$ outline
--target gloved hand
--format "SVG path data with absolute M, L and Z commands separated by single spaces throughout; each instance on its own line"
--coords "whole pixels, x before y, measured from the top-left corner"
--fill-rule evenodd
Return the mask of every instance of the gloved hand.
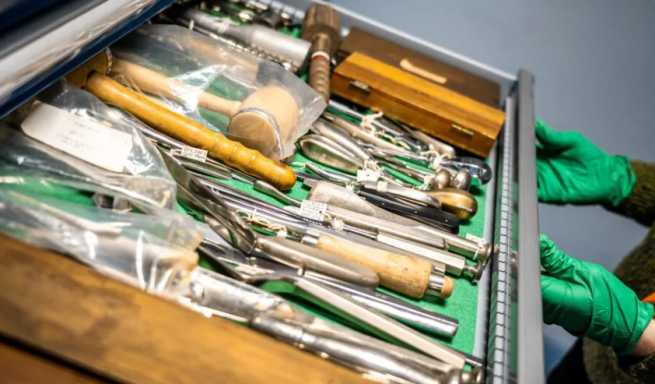
M 548 237 L 540 235 L 541 263 L 546 272 L 541 277 L 544 323 L 560 325 L 572 335 L 588 337 L 604 345 L 613 347 L 618 354 L 628 353 L 633 350 L 653 316 L 653 306 L 640 301 L 634 292 L 613 275 L 600 265 L 575 259 L 560 251 Z
M 542 120 L 538 119 L 535 124 L 537 138 L 539 142 L 537 149 L 538 196 L 541 202 L 583 204 L 599 203 L 612 206 L 617 206 L 630 194 L 634 186 L 636 179 L 629 162 L 625 156 L 611 156 L 597 147 L 578 132 L 556 132 L 547 127 Z

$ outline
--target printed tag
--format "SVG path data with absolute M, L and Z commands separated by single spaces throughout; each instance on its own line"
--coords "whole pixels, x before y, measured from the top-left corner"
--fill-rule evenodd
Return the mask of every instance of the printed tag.
M 323 221 L 327 210 L 327 204 L 323 203 L 306 200 L 303 200 L 301 204 L 300 210 L 299 214 L 305 217 L 315 220 L 319 221 Z
M 132 136 L 127 133 L 117 130 L 44 103 L 35 103 L 30 114 L 21 125 L 24 132 L 30 137 L 73 156 L 102 168 L 115 172 L 122 172 L 126 161 L 132 149 Z
M 180 155 L 187 158 L 200 162 L 204 163 L 207 159 L 208 151 L 199 148 L 184 146 L 181 150 Z
M 357 171 L 357 180 L 358 182 L 367 181 L 376 181 L 378 180 L 380 176 L 379 172 L 371 170 L 372 169 L 365 169 L 361 170 L 361 169 Z

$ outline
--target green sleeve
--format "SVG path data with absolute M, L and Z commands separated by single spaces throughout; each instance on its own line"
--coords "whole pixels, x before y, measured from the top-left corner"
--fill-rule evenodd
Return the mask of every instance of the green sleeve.
M 641 223 L 649 226 L 653 224 L 655 220 L 655 164 L 651 164 L 637 161 L 632 161 L 631 166 L 636 177 L 636 182 L 630 195 L 616 207 L 611 209 L 619 213 L 632 218 Z

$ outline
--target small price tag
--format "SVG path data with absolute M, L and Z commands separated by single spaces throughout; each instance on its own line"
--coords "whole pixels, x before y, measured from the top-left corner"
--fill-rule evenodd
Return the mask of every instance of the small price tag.
M 180 154 L 181 156 L 200 162 L 204 163 L 207 159 L 208 151 L 198 148 L 187 146 L 185 146 L 181 149 Z
M 303 200 L 301 204 L 300 211 L 300 215 L 315 220 L 320 221 L 324 220 L 327 209 L 327 204 L 323 203 L 306 200 Z
M 44 103 L 35 103 L 29 115 L 20 126 L 26 135 L 32 138 L 80 159 L 113 172 L 122 172 L 133 145 L 131 134 L 103 125 L 90 119 L 75 115 L 66 111 Z
M 361 169 L 357 171 L 357 180 L 358 182 L 367 181 L 376 181 L 378 180 L 380 176 L 379 172 L 371 170 L 372 169 L 365 169 L 361 170 Z
M 467 233 L 465 237 L 468 240 L 475 241 L 473 242 L 479 243 L 483 243 L 485 242 L 484 239 L 481 238 L 477 236 L 473 235 L 469 233 Z

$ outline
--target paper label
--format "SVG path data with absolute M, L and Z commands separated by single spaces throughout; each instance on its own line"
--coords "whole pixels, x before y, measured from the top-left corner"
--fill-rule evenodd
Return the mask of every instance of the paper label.
M 378 180 L 380 176 L 379 172 L 371 170 L 372 169 L 365 169 L 361 170 L 361 169 L 357 171 L 357 180 L 358 182 L 367 181 L 376 181 Z
M 185 146 L 180 150 L 175 150 L 174 153 L 183 157 L 203 163 L 207 160 L 208 151 L 198 148 Z
M 473 242 L 480 243 L 484 243 L 485 241 L 481 238 L 477 236 L 473 235 L 469 233 L 467 233 L 465 237 L 468 240 L 475 241 Z
M 327 209 L 327 204 L 323 203 L 306 200 L 303 200 L 301 204 L 300 210 L 299 214 L 305 217 L 315 220 L 320 221 L 324 220 Z
M 132 138 L 130 134 L 117 130 L 44 103 L 35 103 L 30 114 L 24 121 L 21 126 L 26 135 L 59 150 L 102 168 L 115 172 L 122 172 L 133 145 Z

